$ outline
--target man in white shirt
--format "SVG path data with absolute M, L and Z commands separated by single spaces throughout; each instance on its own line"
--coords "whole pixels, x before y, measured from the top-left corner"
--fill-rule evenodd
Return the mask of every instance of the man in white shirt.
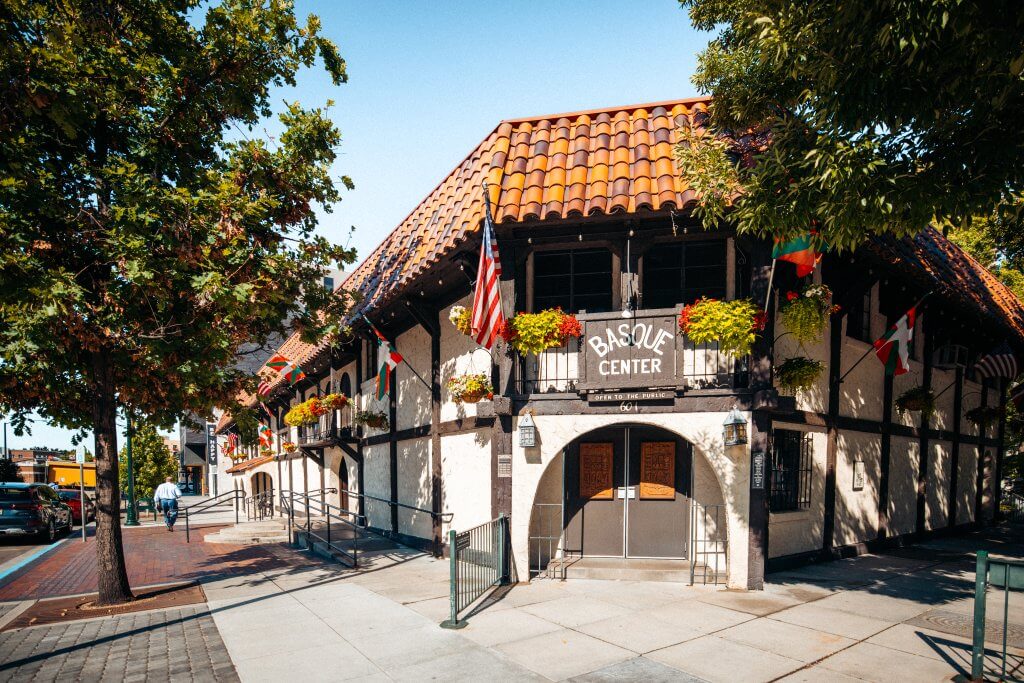
M 173 532 L 173 527 L 176 521 L 178 513 L 178 499 L 183 495 L 174 483 L 172 477 L 167 477 L 164 483 L 160 484 L 157 488 L 154 495 L 154 502 L 157 508 L 163 512 L 165 524 L 168 530 Z

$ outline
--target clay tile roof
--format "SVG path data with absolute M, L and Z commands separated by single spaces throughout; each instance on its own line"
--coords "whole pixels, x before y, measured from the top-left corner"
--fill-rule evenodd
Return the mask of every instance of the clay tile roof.
M 453 252 L 479 229 L 484 214 L 483 181 L 488 181 L 495 222 L 500 223 L 682 208 L 693 196 L 678 178 L 672 155 L 679 125 L 688 122 L 693 113 L 706 110 L 706 100 L 699 98 L 503 121 L 414 209 L 355 270 L 346 286 L 364 295 L 363 307 L 369 309 L 389 301 L 404 285 Z
M 264 464 L 273 460 L 274 456 L 270 455 L 266 456 L 261 456 L 243 461 L 225 470 L 226 473 L 241 473 L 258 466 Z
M 1003 327 L 1014 337 L 1013 341 L 1018 345 L 1024 344 L 1024 304 L 984 266 L 933 228 L 929 227 L 913 237 L 898 239 L 888 236 L 874 236 L 870 244 L 872 249 L 890 263 L 907 269 L 939 294 L 953 299 L 988 316 Z

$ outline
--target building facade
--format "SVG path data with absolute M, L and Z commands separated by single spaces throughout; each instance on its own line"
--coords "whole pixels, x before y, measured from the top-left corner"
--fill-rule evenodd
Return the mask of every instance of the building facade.
M 334 504 L 365 516 L 368 526 L 417 546 L 440 548 L 450 529 L 464 530 L 504 514 L 510 516 L 511 546 L 518 580 L 585 557 L 685 562 L 733 588 L 759 588 L 768 568 L 835 557 L 984 523 L 996 514 L 1006 381 L 975 378 L 970 362 L 1003 341 L 1018 349 L 1024 341 L 1024 307 L 985 269 L 931 228 L 908 240 L 873 237 L 854 253 L 826 254 L 811 277 L 800 281 L 791 264 L 771 262 L 772 243 L 736 234 L 728 225 L 708 233 L 690 216 L 693 194 L 676 174 L 672 151 L 679 127 L 699 123 L 707 102 L 690 100 L 502 122 L 341 285 L 360 294 L 349 336 L 307 344 L 292 336 L 278 352 L 301 365 L 307 377 L 294 385 L 277 375 L 267 402 L 272 449 L 218 464 L 220 490 L 322 492 Z M 581 334 L 538 354 L 518 354 L 501 340 L 489 354 L 453 325 L 453 307 L 471 307 L 487 182 L 503 269 L 500 284 L 506 314 L 557 309 L 576 315 Z M 681 307 L 703 297 L 726 301 L 747 299 L 770 313 L 749 354 L 725 354 L 716 342 L 694 343 L 678 327 Z M 812 283 L 830 286 L 835 304 L 818 339 L 799 343 L 778 314 L 780 302 Z M 916 316 L 908 373 L 893 378 L 871 354 L 871 344 L 929 291 Z M 343 393 L 352 403 L 297 429 L 282 422 L 286 411 L 310 396 Z M 383 400 L 376 399 L 377 344 L 364 319 L 382 331 L 404 357 Z M 805 390 L 787 392 L 774 369 L 792 356 L 825 363 L 825 370 Z M 455 401 L 447 381 L 469 372 L 491 377 L 495 396 L 475 403 Z M 932 390 L 935 410 L 903 410 L 899 397 L 916 386 Z M 370 426 L 353 419 L 356 411 L 382 413 L 387 425 Z M 226 414 L 216 427 L 221 439 L 238 426 Z M 726 438 L 726 422 L 742 423 L 744 438 Z

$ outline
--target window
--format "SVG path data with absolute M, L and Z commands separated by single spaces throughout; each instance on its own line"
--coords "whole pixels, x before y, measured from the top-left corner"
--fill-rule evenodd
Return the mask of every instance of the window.
M 773 435 L 771 470 L 769 497 L 770 511 L 777 512 L 808 509 L 810 502 L 810 493 L 812 458 L 812 435 L 794 430 L 774 430 Z
M 857 298 L 848 310 L 847 321 L 847 336 L 865 342 L 872 342 L 870 320 L 871 322 L 871 296 L 869 291 L 861 297 Z
M 323 283 L 324 287 L 329 291 L 333 292 L 334 288 L 334 277 L 323 277 Z
M 702 296 L 724 299 L 726 295 L 726 240 L 683 242 L 656 245 L 645 253 L 643 263 L 643 304 L 645 308 L 671 308 L 678 304 L 689 304 Z
M 612 310 L 612 255 L 606 248 L 536 252 L 533 257 L 534 311 L 558 307 L 567 312 L 577 312 L 583 310 L 590 312 L 606 312 Z

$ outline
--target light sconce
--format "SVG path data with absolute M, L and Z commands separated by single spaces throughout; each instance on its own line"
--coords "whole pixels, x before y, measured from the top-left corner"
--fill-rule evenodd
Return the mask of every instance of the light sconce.
M 532 448 L 537 446 L 537 433 L 536 426 L 531 413 L 527 411 L 519 421 L 519 445 L 523 448 Z
M 748 443 L 747 430 L 747 423 L 746 418 L 734 406 L 723 423 L 723 439 L 726 446 L 742 445 Z

